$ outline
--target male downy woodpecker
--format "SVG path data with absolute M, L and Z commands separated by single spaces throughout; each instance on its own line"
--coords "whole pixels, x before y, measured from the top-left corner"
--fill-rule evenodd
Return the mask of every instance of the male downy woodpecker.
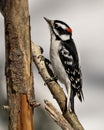
M 82 78 L 81 69 L 79 63 L 78 53 L 77 52 L 76 47 L 72 38 L 72 29 L 65 23 L 61 21 L 57 20 L 50 20 L 46 18 L 44 18 L 47 22 L 49 25 L 51 36 L 50 54 L 50 58 L 53 69 L 55 74 L 60 81 L 65 85 L 67 92 L 67 110 L 71 110 L 69 111 L 74 112 L 74 98 L 76 94 L 81 102 L 84 97 L 83 98 L 82 85 Z

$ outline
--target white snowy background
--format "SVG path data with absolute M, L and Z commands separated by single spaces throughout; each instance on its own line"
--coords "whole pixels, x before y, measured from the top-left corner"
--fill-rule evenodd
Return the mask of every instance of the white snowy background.
M 31 27 L 31 39 L 38 44 L 44 48 L 44 56 L 49 57 L 50 36 L 49 29 L 47 24 L 43 18 L 44 16 L 50 19 L 55 19 L 64 21 L 72 28 L 73 32 L 73 38 L 77 46 L 80 53 L 81 61 L 83 76 L 83 88 L 85 100 L 82 104 L 76 98 L 75 103 L 75 109 L 79 119 L 85 129 L 86 130 L 104 130 L 104 74 L 104 0 L 29 0 L 30 13 Z M 0 14 L 0 105 L 5 104 L 6 104 L 6 99 L 5 78 L 4 74 L 5 58 L 5 51 L 4 28 L 4 23 L 3 18 Z M 43 110 L 44 108 L 44 104 L 43 100 L 48 99 L 59 109 L 55 101 L 49 91 L 47 87 L 48 86 L 44 86 L 44 83 L 39 74 L 35 66 L 33 64 L 34 69 L 35 87 L 36 99 L 43 104 L 42 105 Z M 0 110 L 0 130 L 7 130 L 8 124 L 8 118 L 7 113 L 2 110 Z M 37 122 L 38 123 L 39 123 L 37 119 L 40 117 L 41 119 L 41 115 L 35 119 L 35 126 Z M 50 125 L 51 127 L 51 124 L 47 124 L 47 122 L 45 122 L 42 127 L 44 128 L 45 125 Z M 49 127 L 45 127 L 46 130 Z M 60 129 L 58 126 L 57 130 Z M 52 121 L 50 118 L 48 119 Z

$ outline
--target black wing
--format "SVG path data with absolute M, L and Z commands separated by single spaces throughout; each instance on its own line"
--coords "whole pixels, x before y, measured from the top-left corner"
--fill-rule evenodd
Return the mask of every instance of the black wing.
M 51 63 L 49 60 L 50 59 L 44 58 L 45 64 L 46 67 L 49 74 L 53 79 L 53 80 L 57 82 L 57 78 L 54 74 Z
M 71 86 L 73 90 L 74 94 L 74 97 L 77 93 L 79 99 L 80 99 L 81 102 L 83 97 L 82 86 L 82 76 L 81 71 L 79 65 L 79 61 L 77 51 L 74 43 L 72 40 L 67 42 L 62 42 L 62 45 L 59 50 L 59 56 L 64 67 L 66 72 L 67 73 L 69 78 L 71 82 Z

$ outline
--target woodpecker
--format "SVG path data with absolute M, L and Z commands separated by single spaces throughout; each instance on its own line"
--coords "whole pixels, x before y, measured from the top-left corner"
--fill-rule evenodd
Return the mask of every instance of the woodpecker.
M 67 24 L 62 21 L 58 20 L 50 20 L 44 17 L 44 18 L 47 22 L 49 25 L 50 32 L 51 36 L 50 53 L 50 58 L 51 62 L 54 72 L 55 76 L 56 75 L 60 82 L 64 84 L 66 88 L 67 94 L 67 103 L 66 101 L 67 110 L 70 110 L 70 112 L 75 112 L 74 109 L 74 97 L 77 95 L 81 103 L 84 98 L 82 88 L 82 79 L 81 66 L 80 68 L 78 53 L 74 42 L 72 38 L 72 30 Z

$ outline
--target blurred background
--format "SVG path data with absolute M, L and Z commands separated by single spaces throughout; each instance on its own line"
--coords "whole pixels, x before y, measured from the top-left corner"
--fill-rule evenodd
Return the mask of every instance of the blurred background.
M 29 0 L 30 17 L 31 23 L 31 39 L 38 44 L 44 48 L 44 56 L 48 58 L 49 57 L 50 37 L 49 29 L 47 24 L 43 18 L 44 17 L 51 19 L 61 20 L 67 23 L 73 30 L 73 38 L 75 42 L 80 53 L 81 61 L 83 76 L 83 88 L 85 100 L 82 104 L 76 97 L 75 102 L 75 107 L 76 113 L 85 130 L 104 130 L 104 124 L 103 126 L 104 120 L 104 0 L 63 0 Z M 44 82 L 38 73 L 37 69 L 33 64 L 34 72 L 36 100 L 41 103 L 41 107 L 36 109 L 35 110 L 35 126 L 36 130 L 48 130 L 46 129 L 55 130 L 61 130 L 54 122 L 49 116 L 44 109 L 44 99 L 49 99 L 59 110 L 59 108 L 56 102 L 53 98 L 48 89 L 47 86 L 44 86 Z M 0 15 L 0 52 L 0 105 L 6 104 L 6 96 L 5 75 L 5 53 L 4 22 L 3 17 Z M 8 130 L 8 114 L 6 111 L 0 110 L 0 130 Z M 63 84 L 62 86 L 65 91 Z M 41 126 L 39 125 L 42 121 Z

